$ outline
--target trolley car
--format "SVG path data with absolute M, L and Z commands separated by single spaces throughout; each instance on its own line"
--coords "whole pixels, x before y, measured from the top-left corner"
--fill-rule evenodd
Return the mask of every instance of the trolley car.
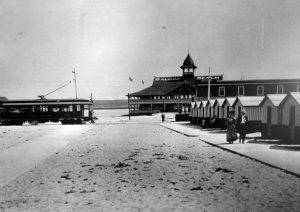
M 8 100 L 0 103 L 0 121 L 2 125 L 21 125 L 25 122 L 34 123 L 56 122 L 60 122 L 63 124 L 81 124 L 85 122 L 93 122 L 93 104 L 92 100 L 82 99 L 36 99 L 34 100 Z

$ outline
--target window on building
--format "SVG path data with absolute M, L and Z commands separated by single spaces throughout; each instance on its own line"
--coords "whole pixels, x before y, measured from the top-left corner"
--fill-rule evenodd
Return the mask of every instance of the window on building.
M 300 85 L 297 85 L 297 92 L 300 92 Z
M 284 86 L 282 85 L 277 85 L 277 94 L 283 94 L 284 92 Z
M 257 95 L 259 96 L 264 95 L 264 87 L 262 86 L 257 86 Z
M 244 96 L 244 86 L 238 86 L 238 96 Z
M 219 87 L 219 96 L 225 96 L 225 87 Z

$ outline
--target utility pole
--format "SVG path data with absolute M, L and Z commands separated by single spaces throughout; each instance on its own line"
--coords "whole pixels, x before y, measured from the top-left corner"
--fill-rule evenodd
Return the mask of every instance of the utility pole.
M 209 66 L 209 71 L 208 84 L 208 102 L 210 99 L 210 83 L 211 79 L 210 74 L 210 68 Z
M 77 85 L 76 78 L 75 67 L 72 72 L 74 75 L 75 88 L 75 92 L 76 98 L 77 100 Z

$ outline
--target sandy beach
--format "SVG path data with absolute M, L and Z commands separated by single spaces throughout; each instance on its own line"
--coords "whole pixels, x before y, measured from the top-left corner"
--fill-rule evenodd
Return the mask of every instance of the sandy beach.
M 76 133 L 70 137 L 67 145 L 46 158 L 14 180 L 0 189 L 0 211 L 137 211 L 300 211 L 300 179 L 277 169 L 269 167 L 254 161 L 222 150 L 202 142 L 197 138 L 185 136 L 160 126 L 160 114 L 148 117 L 132 117 L 129 122 L 128 117 L 110 116 L 98 120 L 96 124 L 89 125 L 83 133 Z M 1 139 L 0 152 L 4 152 L 29 140 L 49 135 L 54 131 L 59 133 L 60 125 L 44 125 L 32 130 L 25 126 L 19 127 L 0 128 Z M 167 115 L 167 122 L 173 118 Z M 79 126 L 70 126 L 75 128 Z

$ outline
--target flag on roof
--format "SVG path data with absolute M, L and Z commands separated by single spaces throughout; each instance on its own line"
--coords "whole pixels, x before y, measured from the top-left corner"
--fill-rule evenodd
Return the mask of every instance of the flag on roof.
M 142 79 L 142 84 L 144 84 L 144 81 Z
M 129 79 L 132 83 L 133 80 L 129 75 Z

